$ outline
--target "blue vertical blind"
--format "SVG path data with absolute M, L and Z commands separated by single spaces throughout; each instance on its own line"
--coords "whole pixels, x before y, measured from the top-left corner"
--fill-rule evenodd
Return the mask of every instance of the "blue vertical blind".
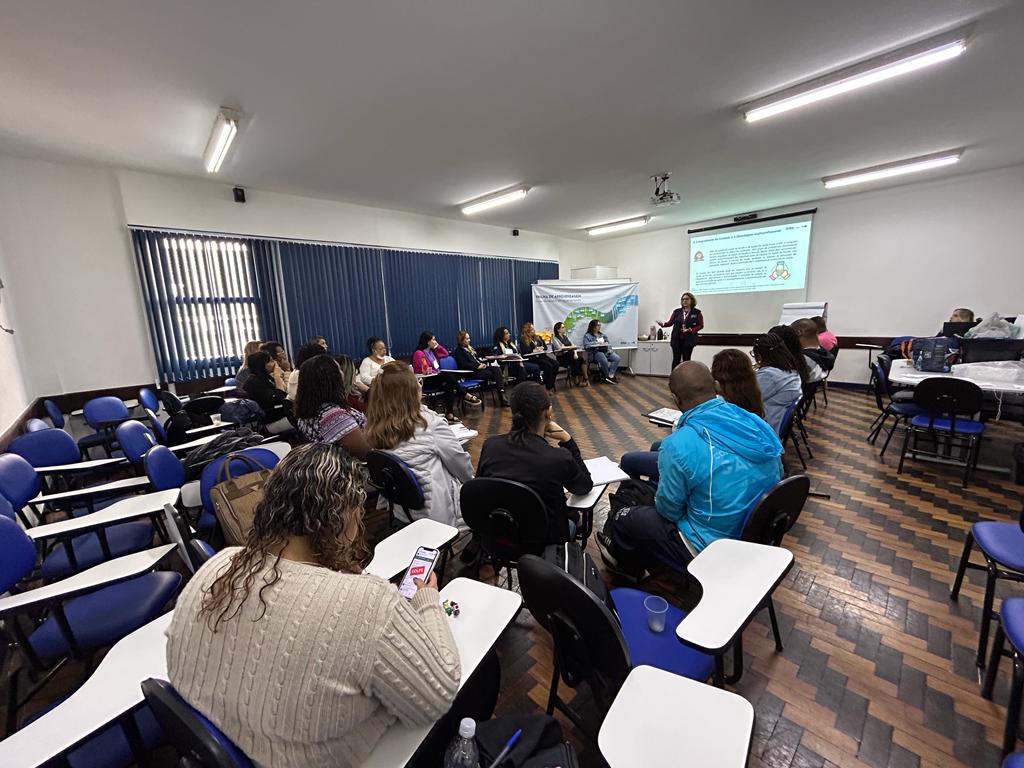
M 385 337 L 386 330 L 383 276 L 379 249 L 368 247 L 282 242 L 280 248 L 284 289 L 293 353 L 304 342 L 315 336 L 322 336 L 330 341 L 332 352 L 347 354 L 357 359 L 365 354 L 365 340 L 371 336 Z
M 139 277 L 160 379 L 164 382 L 230 375 L 237 367 L 246 340 L 260 338 L 266 313 L 263 305 L 271 302 L 270 290 L 260 283 L 256 261 L 268 259 L 268 250 L 250 240 L 179 233 L 134 230 L 132 234 Z
M 490 344 L 496 327 L 509 326 L 516 337 L 520 325 L 532 316 L 531 285 L 539 279 L 558 278 L 558 263 L 421 251 L 386 249 L 363 246 L 281 241 L 132 229 L 141 288 L 160 378 L 165 382 L 231 375 L 239 364 L 243 346 L 249 339 L 280 339 L 292 352 L 314 335 L 326 336 L 334 351 L 362 358 L 368 336 L 383 337 L 395 357 L 411 355 L 422 330 L 433 332 L 446 347 L 454 346 L 456 330 L 467 328 L 478 348 Z

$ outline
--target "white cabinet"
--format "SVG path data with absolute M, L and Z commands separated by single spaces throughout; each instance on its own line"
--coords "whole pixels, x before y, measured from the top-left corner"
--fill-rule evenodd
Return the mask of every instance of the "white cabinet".
M 656 341 L 639 341 L 637 348 L 632 352 L 631 368 L 636 375 L 645 375 L 668 376 L 671 372 L 672 350 L 668 340 Z

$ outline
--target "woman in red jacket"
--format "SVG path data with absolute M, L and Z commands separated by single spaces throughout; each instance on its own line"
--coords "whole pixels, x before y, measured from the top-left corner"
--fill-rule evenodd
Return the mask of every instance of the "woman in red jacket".
M 698 333 L 705 327 L 701 311 L 697 309 L 696 297 L 692 293 L 684 292 L 680 299 L 680 306 L 674 310 L 668 321 L 658 324 L 663 328 L 672 327 L 670 341 L 673 354 L 672 370 L 682 361 L 689 361 L 697 341 Z
M 432 333 L 425 331 L 421 335 L 412 358 L 412 365 L 414 372 L 423 376 L 421 380 L 424 392 L 442 392 L 446 419 L 450 422 L 455 422 L 454 407 L 455 400 L 459 393 L 456 377 L 441 370 L 440 359 L 450 356 L 448 352 L 436 339 Z M 467 393 L 466 398 L 470 403 L 478 403 L 479 399 Z

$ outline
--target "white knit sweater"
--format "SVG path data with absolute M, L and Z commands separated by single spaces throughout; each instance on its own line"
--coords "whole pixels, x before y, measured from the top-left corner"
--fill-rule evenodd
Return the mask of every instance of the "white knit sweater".
M 257 576 L 254 590 L 237 615 L 213 630 L 197 616 L 204 592 L 239 548 L 227 548 L 204 565 L 182 591 L 168 632 L 167 657 L 170 682 L 190 704 L 202 712 L 259 766 L 359 766 L 396 718 L 410 726 L 432 724 L 448 709 L 457 690 L 461 673 L 458 653 L 435 589 L 421 589 L 410 602 L 400 596 L 395 586 L 377 577 L 337 573 L 321 567 L 284 560 L 280 561 L 281 580 L 265 591 L 266 613 L 261 618 L 257 591 L 264 582 L 264 573 Z

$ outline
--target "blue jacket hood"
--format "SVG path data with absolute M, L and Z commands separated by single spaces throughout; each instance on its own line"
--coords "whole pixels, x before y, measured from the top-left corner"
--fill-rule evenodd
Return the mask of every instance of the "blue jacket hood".
M 706 442 L 709 438 L 714 446 L 724 448 L 753 463 L 760 463 L 776 459 L 782 455 L 783 449 L 774 429 L 763 419 L 720 398 L 716 397 L 685 412 L 678 421 L 676 430 L 692 426 Z

